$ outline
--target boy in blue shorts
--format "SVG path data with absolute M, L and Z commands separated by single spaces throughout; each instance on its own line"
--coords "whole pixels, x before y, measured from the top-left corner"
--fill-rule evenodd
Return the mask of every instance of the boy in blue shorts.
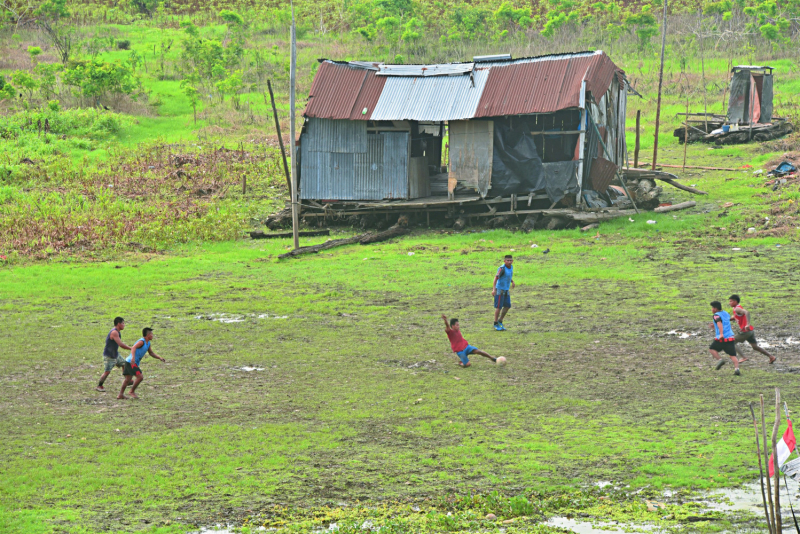
M 458 319 L 454 318 L 449 321 L 443 313 L 442 318 L 445 324 L 445 331 L 451 344 L 451 348 L 460 360 L 458 364 L 463 367 L 467 367 L 471 366 L 468 356 L 474 353 L 490 359 L 491 361 L 496 362 L 496 358 L 492 357 L 487 353 L 469 344 L 463 337 L 460 330 Z
M 499 267 L 493 282 L 492 296 L 494 297 L 494 305 L 495 309 L 494 318 L 494 326 L 495 330 L 500 331 L 506 330 L 503 324 L 503 319 L 511 307 L 510 292 L 515 286 L 513 279 L 513 259 L 511 255 L 504 256 L 504 264 Z
M 142 332 L 142 337 L 135 343 L 131 349 L 131 354 L 125 361 L 123 372 L 123 381 L 121 390 L 118 399 L 127 399 L 124 394 L 126 389 L 133 379 L 133 385 L 129 393 L 132 398 L 138 399 L 138 396 L 134 392 L 143 379 L 143 376 L 139 366 L 140 363 L 145 354 L 149 353 L 151 357 L 158 359 L 165 363 L 165 360 L 153 352 L 151 348 L 151 342 L 154 336 L 152 328 L 144 328 Z

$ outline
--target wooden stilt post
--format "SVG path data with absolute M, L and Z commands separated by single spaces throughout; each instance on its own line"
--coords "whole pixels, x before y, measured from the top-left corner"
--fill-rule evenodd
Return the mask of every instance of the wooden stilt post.
M 654 144 L 652 166 L 652 170 L 656 170 L 658 147 L 659 124 L 660 118 L 661 103 L 663 79 L 665 44 L 667 28 L 667 0 L 664 0 L 663 4 L 662 39 L 659 76 L 658 90 L 657 105 L 655 123 Z

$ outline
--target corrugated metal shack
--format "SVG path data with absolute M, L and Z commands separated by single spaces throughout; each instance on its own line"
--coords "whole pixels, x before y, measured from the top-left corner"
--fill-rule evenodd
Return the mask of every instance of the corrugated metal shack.
M 452 203 L 481 202 L 506 198 L 516 208 L 517 197 L 524 197 L 529 209 L 536 200 L 539 206 L 589 207 L 593 191 L 603 195 L 626 160 L 625 127 L 627 84 L 624 74 L 602 51 L 513 59 L 508 56 L 475 57 L 472 62 L 434 65 L 390 65 L 379 63 L 321 60 L 311 88 L 299 145 L 299 196 L 310 209 L 353 206 L 379 208 L 395 206 L 430 209 Z
M 689 142 L 701 141 L 719 144 L 732 144 L 745 143 L 752 140 L 763 142 L 789 134 L 793 131 L 793 125 L 788 119 L 773 116 L 773 90 L 774 86 L 773 67 L 763 66 L 740 65 L 732 68 L 727 114 L 701 113 L 678 114 L 686 116 L 682 126 L 674 130 L 673 135 L 683 143 L 687 137 Z

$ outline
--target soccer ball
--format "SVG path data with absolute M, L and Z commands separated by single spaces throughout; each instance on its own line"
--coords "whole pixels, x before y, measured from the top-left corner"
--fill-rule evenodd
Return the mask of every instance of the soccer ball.
M 504 366 L 506 363 L 506 358 L 501 356 L 496 359 L 496 364 L 500 366 Z

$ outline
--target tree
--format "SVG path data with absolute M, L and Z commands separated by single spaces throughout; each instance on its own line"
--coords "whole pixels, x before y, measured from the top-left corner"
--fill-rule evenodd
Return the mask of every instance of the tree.
M 196 109 L 199 102 L 199 91 L 196 86 L 199 81 L 199 77 L 195 74 L 191 74 L 182 80 L 180 84 L 184 94 L 186 95 L 193 110 L 194 124 L 197 125 L 197 118 Z
M 69 61 L 72 50 L 75 43 L 75 30 L 63 22 L 63 20 L 69 18 L 70 14 L 66 7 L 66 0 L 47 0 L 40 5 L 34 12 L 38 26 L 43 30 L 52 44 L 57 49 L 62 64 L 66 65 Z

